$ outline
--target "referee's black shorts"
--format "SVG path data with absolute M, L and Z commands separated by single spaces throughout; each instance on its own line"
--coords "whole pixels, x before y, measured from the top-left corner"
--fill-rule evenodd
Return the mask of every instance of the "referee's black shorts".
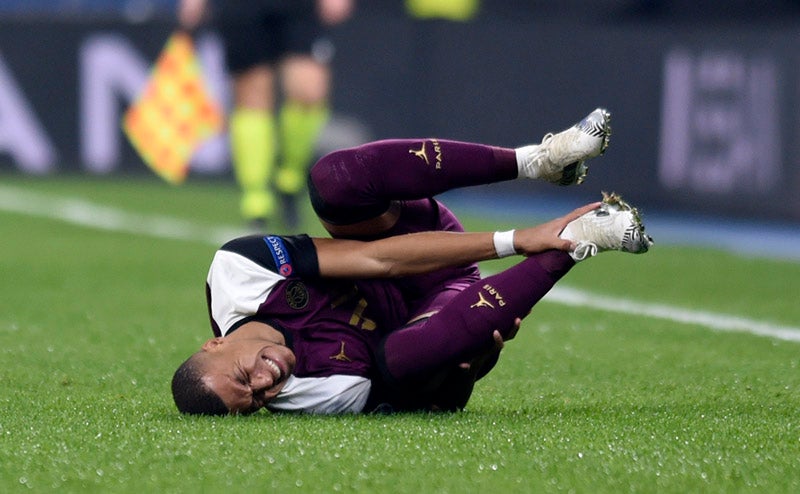
M 217 0 L 214 4 L 213 18 L 215 26 L 224 42 L 227 67 L 231 73 L 238 73 L 258 64 L 274 64 L 285 56 L 294 54 L 311 55 L 323 62 L 327 62 L 326 48 L 318 46 L 325 42 L 326 31 L 316 15 L 315 0 Z

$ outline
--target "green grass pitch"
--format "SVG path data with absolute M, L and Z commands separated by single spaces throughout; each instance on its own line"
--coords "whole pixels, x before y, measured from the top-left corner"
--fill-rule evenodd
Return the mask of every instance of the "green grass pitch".
M 4 492 L 400 492 L 416 493 L 539 492 L 707 492 L 800 492 L 800 343 L 741 332 L 713 331 L 702 324 L 544 301 L 535 308 L 515 340 L 508 344 L 495 371 L 478 384 L 467 410 L 457 414 L 329 417 L 259 415 L 243 418 L 196 418 L 179 416 L 170 400 L 169 381 L 176 366 L 209 336 L 203 281 L 216 244 L 201 233 L 222 225 L 237 226 L 236 191 L 232 185 L 194 181 L 177 188 L 153 180 L 68 178 L 40 180 L 6 176 L 1 186 L 55 200 L 34 214 L 0 209 L 0 488 Z M 561 284 L 609 297 L 674 307 L 674 311 L 702 311 L 792 328 L 800 327 L 800 263 L 745 258 L 711 250 L 658 245 L 646 256 L 607 253 L 576 267 Z M 176 218 L 198 228 L 194 237 L 173 239 L 80 225 L 50 216 L 76 217 L 75 204 L 65 197 L 111 209 L 93 210 L 93 219 L 113 224 L 121 210 L 140 218 Z M 495 224 L 462 212 L 468 228 L 497 229 L 519 225 Z M 306 208 L 306 231 L 322 234 Z M 498 270 L 511 261 L 486 262 L 485 269 Z

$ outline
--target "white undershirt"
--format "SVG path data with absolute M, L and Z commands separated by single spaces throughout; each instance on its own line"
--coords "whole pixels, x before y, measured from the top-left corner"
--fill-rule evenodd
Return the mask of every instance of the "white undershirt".
M 371 387 L 371 381 L 365 377 L 346 375 L 334 375 L 329 377 L 311 378 L 300 378 L 290 375 L 280 394 L 267 403 L 267 408 L 274 411 L 297 412 L 316 414 L 328 414 L 359 413 L 364 409 Z

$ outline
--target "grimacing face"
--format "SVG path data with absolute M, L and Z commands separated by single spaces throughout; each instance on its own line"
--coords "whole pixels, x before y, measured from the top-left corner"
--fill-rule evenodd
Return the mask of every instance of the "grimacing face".
M 294 353 L 284 345 L 267 339 L 252 337 L 254 338 L 215 338 L 207 341 L 201 349 L 205 384 L 220 397 L 232 414 L 249 414 L 261 409 L 282 390 L 294 369 L 296 361 Z

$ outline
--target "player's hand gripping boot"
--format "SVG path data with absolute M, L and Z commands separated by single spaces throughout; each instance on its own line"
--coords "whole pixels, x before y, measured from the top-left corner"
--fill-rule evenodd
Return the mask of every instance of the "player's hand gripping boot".
M 645 233 L 645 227 L 637 210 L 622 200 L 620 196 L 614 193 L 608 194 L 604 192 L 601 207 L 583 215 L 569 223 L 560 234 L 561 238 L 572 240 L 577 244 L 576 250 L 569 253 L 574 260 L 580 261 L 604 251 L 613 250 L 637 254 L 645 253 L 653 244 L 652 238 Z

